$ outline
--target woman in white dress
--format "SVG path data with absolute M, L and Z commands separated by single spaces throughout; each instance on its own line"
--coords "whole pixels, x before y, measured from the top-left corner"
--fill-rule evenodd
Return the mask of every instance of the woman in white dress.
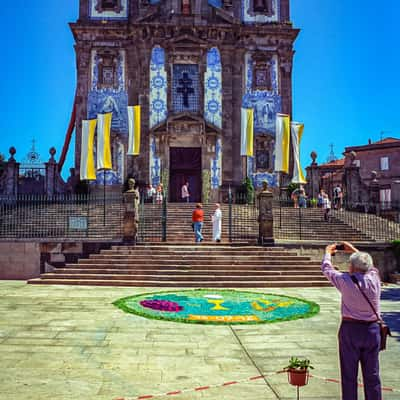
M 212 217 L 213 231 L 213 240 L 217 242 L 221 242 L 221 232 L 222 218 L 222 214 L 219 203 L 215 203 L 216 208 L 215 211 Z

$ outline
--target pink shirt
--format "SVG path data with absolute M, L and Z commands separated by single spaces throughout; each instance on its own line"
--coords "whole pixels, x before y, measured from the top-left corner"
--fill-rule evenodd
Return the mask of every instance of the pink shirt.
M 321 267 L 322 272 L 329 280 L 341 293 L 341 313 L 343 317 L 347 317 L 359 320 L 373 321 L 378 319 L 366 300 L 355 285 L 348 272 L 341 272 L 334 269 L 331 262 L 331 254 L 325 254 Z M 379 272 L 376 268 L 372 268 L 366 273 L 356 273 L 354 274 L 360 284 L 361 288 L 372 304 L 380 316 L 380 304 L 381 284 Z

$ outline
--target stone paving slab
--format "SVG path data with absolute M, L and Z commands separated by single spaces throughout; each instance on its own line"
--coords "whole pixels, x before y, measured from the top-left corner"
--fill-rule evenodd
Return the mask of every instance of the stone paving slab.
M 0 281 L 0 398 L 16 400 L 112 400 L 119 397 L 135 398 L 140 395 L 160 393 L 207 385 L 216 385 L 235 380 L 247 380 L 238 384 L 159 398 L 175 398 L 179 400 L 236 400 L 240 399 L 259 400 L 279 399 L 286 400 L 297 398 L 295 388 L 288 384 L 286 374 L 275 374 L 264 380 L 247 381 L 251 377 L 279 370 L 286 365 L 290 356 L 301 355 L 311 358 L 315 375 L 338 379 L 337 333 L 339 321 L 339 294 L 332 288 L 253 289 L 255 291 L 301 297 L 319 303 L 322 311 L 313 318 L 272 324 L 224 326 L 194 325 L 145 319 L 136 315 L 124 313 L 111 304 L 118 298 L 141 293 L 160 291 L 160 288 L 133 288 L 66 286 L 36 286 L 14 281 Z M 400 355 L 400 287 L 391 285 L 383 290 L 382 310 L 392 325 L 396 337 L 390 340 L 390 350 L 380 354 L 383 385 L 400 389 L 398 362 Z M 301 388 L 300 399 L 327 400 L 340 398 L 340 385 L 311 377 L 308 387 Z M 400 399 L 400 393 L 384 393 L 384 400 Z

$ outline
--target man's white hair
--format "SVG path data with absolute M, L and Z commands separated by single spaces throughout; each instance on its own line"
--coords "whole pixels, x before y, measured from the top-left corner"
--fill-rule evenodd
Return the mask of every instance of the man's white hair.
M 373 262 L 372 258 L 369 253 L 363 252 L 355 252 L 350 256 L 349 260 L 354 269 L 356 269 L 360 271 L 366 272 L 371 268 L 373 267 Z

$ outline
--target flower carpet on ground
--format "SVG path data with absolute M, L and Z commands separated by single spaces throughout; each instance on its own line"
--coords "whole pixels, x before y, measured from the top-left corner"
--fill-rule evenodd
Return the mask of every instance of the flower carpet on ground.
M 143 294 L 118 299 L 114 304 L 124 311 L 148 318 L 188 323 L 198 323 L 219 325 L 228 324 L 250 324 L 278 322 L 311 317 L 319 312 L 318 304 L 303 299 L 281 295 L 245 291 L 210 289 L 169 291 Z

